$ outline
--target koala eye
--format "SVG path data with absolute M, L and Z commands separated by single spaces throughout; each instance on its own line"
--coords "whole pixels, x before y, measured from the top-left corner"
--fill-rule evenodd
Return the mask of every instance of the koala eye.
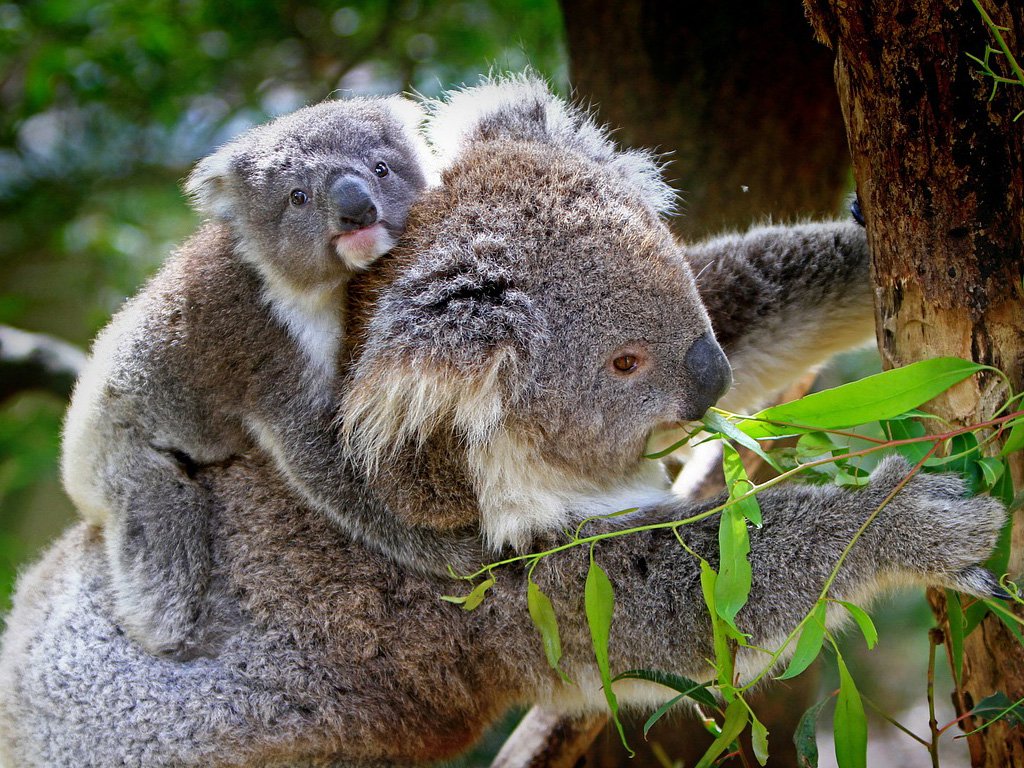
M 644 370 L 648 362 L 647 356 L 643 349 L 638 349 L 632 346 L 614 352 L 608 361 L 608 365 L 614 375 L 621 376 L 628 376 Z
M 293 206 L 303 206 L 308 202 L 309 198 L 306 192 L 300 189 L 293 189 L 290 194 L 290 201 Z
M 638 361 L 636 357 L 632 355 L 622 355 L 613 359 L 613 365 L 615 369 L 623 373 L 633 373 L 638 367 Z
M 383 178 L 389 175 L 390 170 L 388 166 L 385 162 L 381 161 L 376 164 L 373 171 L 376 176 L 380 178 Z

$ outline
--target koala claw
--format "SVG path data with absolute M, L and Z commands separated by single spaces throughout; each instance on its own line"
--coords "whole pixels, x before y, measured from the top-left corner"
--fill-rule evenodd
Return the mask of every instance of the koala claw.
M 994 598 L 1006 600 L 1014 598 L 1002 585 L 994 574 L 981 566 L 971 566 L 962 570 L 952 578 L 949 586 L 958 591 L 984 598 Z

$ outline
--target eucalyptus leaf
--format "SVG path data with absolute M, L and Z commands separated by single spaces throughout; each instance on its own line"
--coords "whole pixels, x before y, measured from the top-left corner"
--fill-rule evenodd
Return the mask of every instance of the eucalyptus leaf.
M 748 435 L 727 419 L 713 410 L 709 410 L 702 419 L 707 431 L 717 432 L 747 448 L 779 472 L 784 471 L 772 457 L 762 449 L 758 441 Z
M 753 438 L 827 429 L 841 429 L 874 421 L 894 419 L 927 402 L 959 382 L 984 368 L 980 365 L 957 358 L 945 357 L 926 360 L 877 374 L 848 384 L 805 396 L 801 399 L 765 409 L 754 416 L 761 421 L 747 421 L 739 427 Z M 796 426 L 774 426 L 763 422 L 772 421 Z
M 835 602 L 847 609 L 863 634 L 868 650 L 874 648 L 878 641 L 878 633 L 870 617 L 863 609 L 856 605 L 846 601 L 836 600 Z
M 468 595 L 462 596 L 441 596 L 441 599 L 448 602 L 461 605 L 464 611 L 471 611 L 477 608 L 482 602 L 486 595 L 486 593 L 495 583 L 495 579 L 491 577 L 476 585 Z
M 710 768 L 714 761 L 734 743 L 745 727 L 749 718 L 749 711 L 743 701 L 738 698 L 727 706 L 720 734 L 713 742 L 705 754 L 697 764 L 695 768 Z
M 700 563 L 702 593 L 712 621 L 713 639 L 713 645 L 715 653 L 715 662 L 719 686 L 724 692 L 731 690 L 733 679 L 733 664 L 726 630 L 728 626 L 724 620 L 718 615 L 715 600 L 715 585 L 717 578 L 717 574 L 704 559 Z
M 709 683 L 699 683 L 689 678 L 679 675 L 657 671 L 645 670 L 629 670 L 616 676 L 613 680 L 634 679 L 656 683 L 671 689 L 684 696 L 689 696 L 696 701 L 709 707 L 717 707 L 717 701 L 708 689 Z
M 755 758 L 761 766 L 765 766 L 769 757 L 768 748 L 768 738 L 769 732 L 762 722 L 755 716 L 751 713 L 751 742 Z
M 777 678 L 781 680 L 793 678 L 802 673 L 817 657 L 822 647 L 825 630 L 826 606 L 825 602 L 819 601 L 805 622 L 793 656 L 784 673 Z
M 748 558 L 750 547 L 746 518 L 734 505 L 724 509 L 721 515 L 719 530 L 720 564 L 715 586 L 715 602 L 717 613 L 735 629 L 735 617 L 748 599 L 752 583 L 752 571 Z
M 971 714 L 987 722 L 992 722 L 1005 719 L 1013 725 L 1024 726 L 1024 699 L 1013 703 L 1003 691 L 997 691 L 976 704 L 971 710 Z
M 793 740 L 796 747 L 798 768 L 818 768 L 818 752 L 816 740 L 817 720 L 823 707 L 827 704 L 831 697 L 828 697 L 807 709 L 801 717 L 795 730 Z
M 635 754 L 628 745 L 618 713 L 618 703 L 612 687 L 608 648 L 614 604 L 614 591 L 606 572 L 594 561 L 592 549 L 590 563 L 585 585 L 585 610 L 592 640 L 593 647 L 606 701 L 623 745 L 631 757 Z
M 685 698 L 685 694 L 679 694 L 674 697 L 657 708 L 653 714 L 648 718 L 643 727 L 643 734 L 646 740 L 651 729 L 668 711 Z
M 559 666 L 562 652 L 556 615 L 551 602 L 535 582 L 528 580 L 527 594 L 528 610 L 534 624 L 540 632 L 547 660 L 552 669 L 556 670 L 565 682 L 572 683 Z
M 867 723 L 861 697 L 851 676 L 841 656 L 837 656 L 840 680 L 840 688 L 833 720 L 835 745 L 835 752 L 839 768 L 866 768 L 867 744 Z
M 1024 448 L 1024 419 L 1013 424 L 1002 448 L 1000 455 L 1004 457 L 1009 455 Z
M 740 456 L 733 446 L 726 443 L 722 446 L 723 454 L 723 470 L 729 494 L 729 499 L 733 506 L 759 528 L 763 523 L 762 516 L 757 498 L 753 495 L 739 501 L 735 501 L 754 489 L 754 484 L 749 478 Z

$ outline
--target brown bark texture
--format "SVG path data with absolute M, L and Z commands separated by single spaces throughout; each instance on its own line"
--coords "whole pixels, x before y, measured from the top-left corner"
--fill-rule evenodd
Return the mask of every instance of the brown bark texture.
M 981 57 L 988 43 L 996 45 L 973 3 L 927 0 L 851 3 L 844 0 L 806 0 L 809 14 L 821 39 L 834 51 L 836 80 L 848 133 L 855 176 L 873 257 L 878 344 L 887 368 L 937 356 L 959 356 L 1003 369 L 1019 392 L 1024 360 L 1024 299 L 1021 280 L 1024 263 L 1024 120 L 1012 121 L 1024 106 L 1024 87 L 1001 86 L 990 102 L 991 83 L 967 54 Z M 990 615 L 967 640 L 962 685 L 953 702 L 961 713 L 992 692 L 1003 691 L 1014 701 L 1024 696 L 1024 651 L 999 620 Z M 990 416 L 1008 394 L 999 376 L 982 374 L 935 400 L 928 408 L 954 424 L 974 423 Z M 999 723 L 968 738 L 973 766 L 1024 766 L 1024 730 Z M 1017 0 L 982 0 L 986 12 L 1006 30 L 1003 37 L 1019 58 L 1024 50 L 1024 5 Z M 1015 524 L 1010 572 L 1019 574 L 1024 533 L 1019 512 Z M 939 623 L 946 623 L 945 596 L 934 591 L 929 595 Z M 1019 454 L 1011 459 L 1017 489 L 1024 477 L 1024 462 Z M 1006 62 L 994 57 L 995 67 L 1009 74 Z M 968 720 L 967 730 L 980 724 Z
M 704 3 L 650 0 L 623 3 L 612 0 L 561 0 L 576 96 L 595 105 L 599 118 L 618 130 L 616 136 L 624 145 L 649 147 L 669 154 L 668 175 L 683 195 L 676 230 L 689 240 L 729 228 L 742 228 L 770 216 L 781 222 L 804 216 L 833 215 L 840 206 L 848 183 L 849 160 L 827 50 L 815 44 L 798 1 L 759 0 Z

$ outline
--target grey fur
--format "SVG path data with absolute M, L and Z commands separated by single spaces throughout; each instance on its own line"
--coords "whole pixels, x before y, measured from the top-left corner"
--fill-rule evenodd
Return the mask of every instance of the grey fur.
M 210 570 L 208 519 L 210 502 L 199 474 L 201 467 L 230 460 L 260 443 L 287 469 L 295 449 L 307 456 L 305 430 L 329 425 L 336 408 L 336 359 L 343 329 L 345 291 L 351 275 L 391 247 L 404 228 L 409 206 L 427 183 L 426 147 L 416 131 L 422 114 L 413 103 L 396 98 L 325 102 L 257 127 L 199 163 L 186 185 L 201 211 L 215 218 L 171 257 L 159 274 L 118 314 L 96 342 L 90 364 L 77 388 L 65 427 L 64 477 L 67 489 L 88 520 L 105 526 L 116 594 L 117 614 L 131 635 L 151 651 L 185 657 L 213 652 L 225 630 Z M 369 191 L 376 226 L 351 233 L 331 187 L 341 178 Z M 302 190 L 306 203 L 292 204 L 293 190 Z M 376 164 L 387 163 L 387 173 L 378 178 Z
M 548 559 L 533 574 L 558 615 L 566 671 L 579 685 L 567 685 L 549 668 L 524 601 L 527 574 L 519 566 L 504 567 L 484 605 L 469 614 L 437 597 L 467 588 L 437 573 L 448 554 L 463 563 L 491 556 L 484 548 L 561 541 L 560 525 L 600 511 L 639 505 L 643 519 L 682 518 L 709 507 L 673 498 L 642 452 L 645 435 L 697 403 L 685 353 L 710 327 L 683 254 L 629 179 L 535 124 L 521 139 L 512 131 L 477 133 L 471 112 L 443 185 L 414 207 L 404 244 L 350 285 L 352 369 L 341 374 L 343 429 L 354 455 L 335 469 L 346 514 L 328 518 L 303 501 L 311 491 L 255 453 L 197 469 L 197 478 L 209 492 L 213 571 L 227 610 L 238 616 L 217 656 L 179 664 L 151 656 L 116 629 L 115 591 L 101 533 L 82 524 L 70 530 L 20 582 L 0 654 L 0 757 L 9 768 L 28 766 L 403 766 L 433 763 L 464 750 L 510 706 L 540 702 L 570 713 L 604 708 L 582 599 L 589 554 L 582 548 Z M 760 496 L 765 526 L 751 532 L 753 590 L 738 620 L 758 646 L 776 645 L 813 603 L 846 543 L 907 472 L 905 462 L 885 461 L 861 492 L 829 487 L 779 487 Z M 978 589 L 978 566 L 994 545 L 1006 512 L 991 498 L 966 499 L 961 481 L 944 475 L 912 479 L 867 528 L 838 574 L 832 596 L 863 603 L 895 580 Z M 595 551 L 618 594 L 609 652 L 613 669 L 660 668 L 707 680 L 711 638 L 696 562 L 667 531 L 606 540 Z M 865 310 L 860 292 L 840 288 L 857 269 L 820 271 L 803 292 L 779 290 L 780 312 L 800 322 L 801 293 L 829 295 Z M 722 269 L 711 317 L 728 317 L 730 283 L 746 296 L 753 251 L 740 248 L 735 269 Z M 811 252 L 780 246 L 775 282 L 802 281 L 800 259 L 813 260 L 821 238 L 809 239 Z M 687 543 L 714 563 L 717 550 L 716 517 L 681 529 Z M 754 315 L 745 326 L 717 328 L 743 357 L 745 339 L 774 340 Z M 665 694 L 642 685 L 616 685 L 621 702 L 645 706 Z M 624 376 L 608 365 L 616 354 L 642 346 L 644 367 Z M 561 103 L 549 94 L 550 108 L 509 117 L 508 126 L 544 120 Z M 853 244 L 853 264 L 863 259 L 863 240 Z M 618 517 L 591 528 L 628 525 Z

